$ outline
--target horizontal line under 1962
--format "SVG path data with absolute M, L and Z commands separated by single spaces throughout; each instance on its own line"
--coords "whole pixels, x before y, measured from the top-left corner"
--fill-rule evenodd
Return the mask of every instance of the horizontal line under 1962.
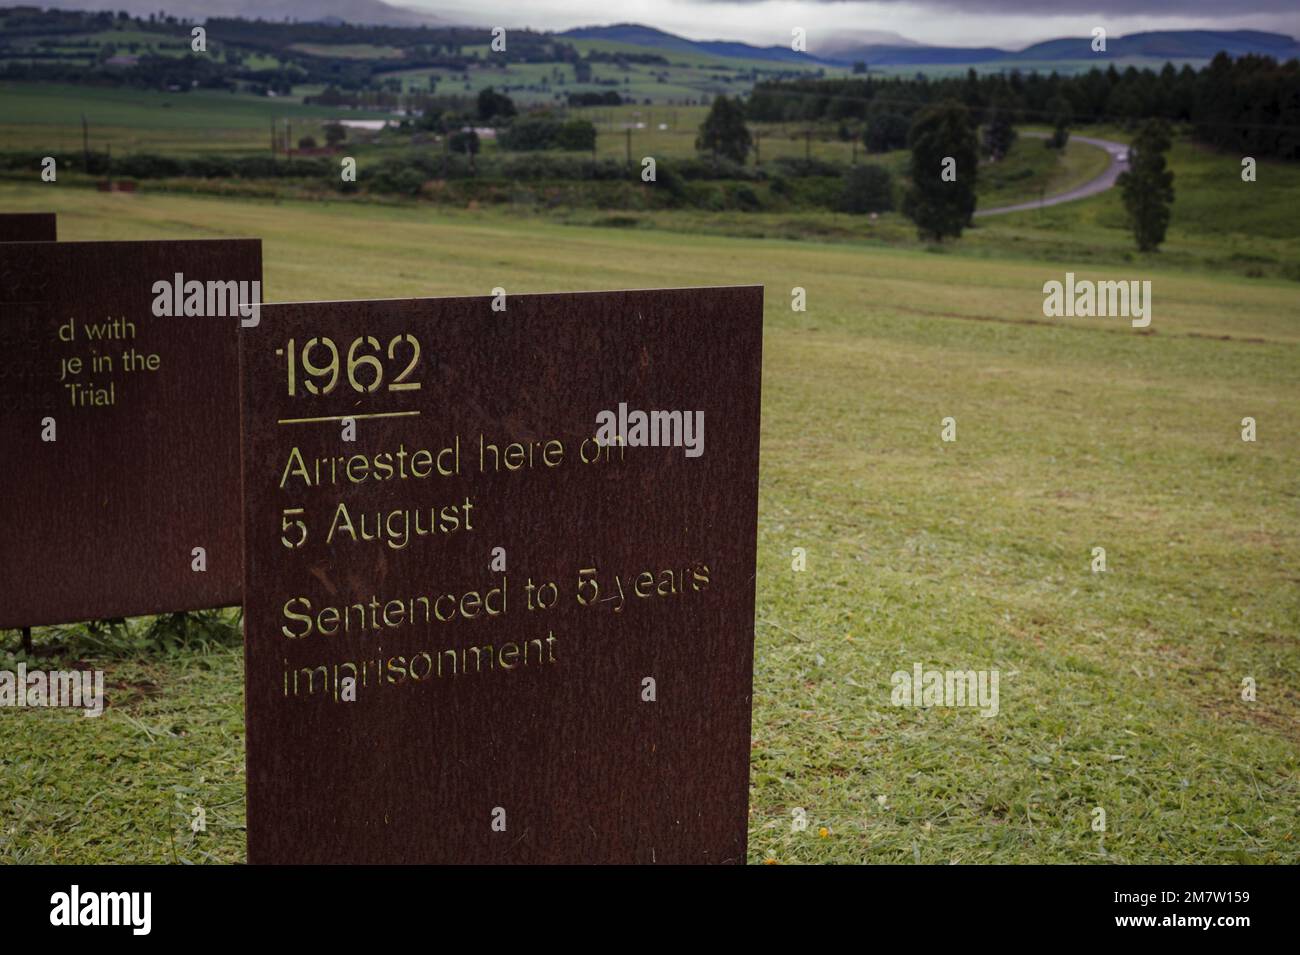
M 334 421 L 342 421 L 348 419 L 356 420 L 416 416 L 420 414 L 419 410 L 347 415 L 324 416 L 303 418 L 280 419 L 276 422 L 280 425 L 303 423 L 314 423 Z

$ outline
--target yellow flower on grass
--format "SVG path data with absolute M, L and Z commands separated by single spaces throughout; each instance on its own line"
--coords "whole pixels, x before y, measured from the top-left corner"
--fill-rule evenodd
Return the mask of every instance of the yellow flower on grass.
M 830 830 L 826 827 L 822 827 L 818 830 L 818 834 L 820 838 L 828 838 L 830 834 Z

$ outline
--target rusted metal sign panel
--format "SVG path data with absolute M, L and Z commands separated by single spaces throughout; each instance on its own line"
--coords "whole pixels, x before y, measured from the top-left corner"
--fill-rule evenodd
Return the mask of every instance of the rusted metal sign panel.
M 259 326 L 241 333 L 245 543 L 245 629 L 249 860 L 256 863 L 743 862 L 746 846 L 753 638 L 762 310 L 761 287 L 268 305 Z
M 239 604 L 242 592 L 238 420 L 238 315 L 219 316 L 227 290 L 261 281 L 261 240 L 170 241 L 0 244 L 0 420 L 0 529 L 0 629 Z
M 0 242 L 33 241 L 56 241 L 57 237 L 55 213 L 0 213 Z

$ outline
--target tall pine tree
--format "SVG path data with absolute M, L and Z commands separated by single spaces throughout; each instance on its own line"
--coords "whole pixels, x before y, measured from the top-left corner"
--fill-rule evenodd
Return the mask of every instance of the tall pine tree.
M 720 94 L 714 100 L 709 113 L 700 129 L 696 144 L 697 150 L 712 153 L 715 158 L 720 155 L 742 165 L 752 144 L 751 135 L 745 123 L 744 107 L 738 99 L 734 100 Z
M 911 151 L 911 186 L 905 195 L 902 210 L 917 226 L 920 238 L 941 241 L 945 236 L 958 237 L 970 222 L 976 205 L 975 190 L 978 168 L 978 140 L 967 109 L 954 99 L 927 107 L 920 113 L 909 131 L 909 144 Z
M 1168 126 L 1162 121 L 1154 120 L 1146 123 L 1132 143 L 1129 150 L 1129 170 L 1121 174 L 1118 181 L 1139 251 L 1155 251 L 1164 240 L 1171 214 L 1170 207 L 1174 199 L 1173 172 L 1167 169 L 1165 155 L 1171 144 Z

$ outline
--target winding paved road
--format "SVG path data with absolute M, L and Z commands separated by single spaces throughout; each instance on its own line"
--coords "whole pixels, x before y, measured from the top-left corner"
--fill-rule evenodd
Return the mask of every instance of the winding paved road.
M 978 209 L 973 213 L 976 217 L 1031 210 L 1078 200 L 1104 191 L 1113 187 L 1119 175 L 1128 168 L 1128 147 L 1122 143 L 1071 134 L 1072 139 L 1104 149 L 1110 156 L 1109 166 L 1101 175 L 1073 189 L 1038 200 L 988 209 Z M 1028 137 L 1046 139 L 1045 133 L 1023 133 Z

